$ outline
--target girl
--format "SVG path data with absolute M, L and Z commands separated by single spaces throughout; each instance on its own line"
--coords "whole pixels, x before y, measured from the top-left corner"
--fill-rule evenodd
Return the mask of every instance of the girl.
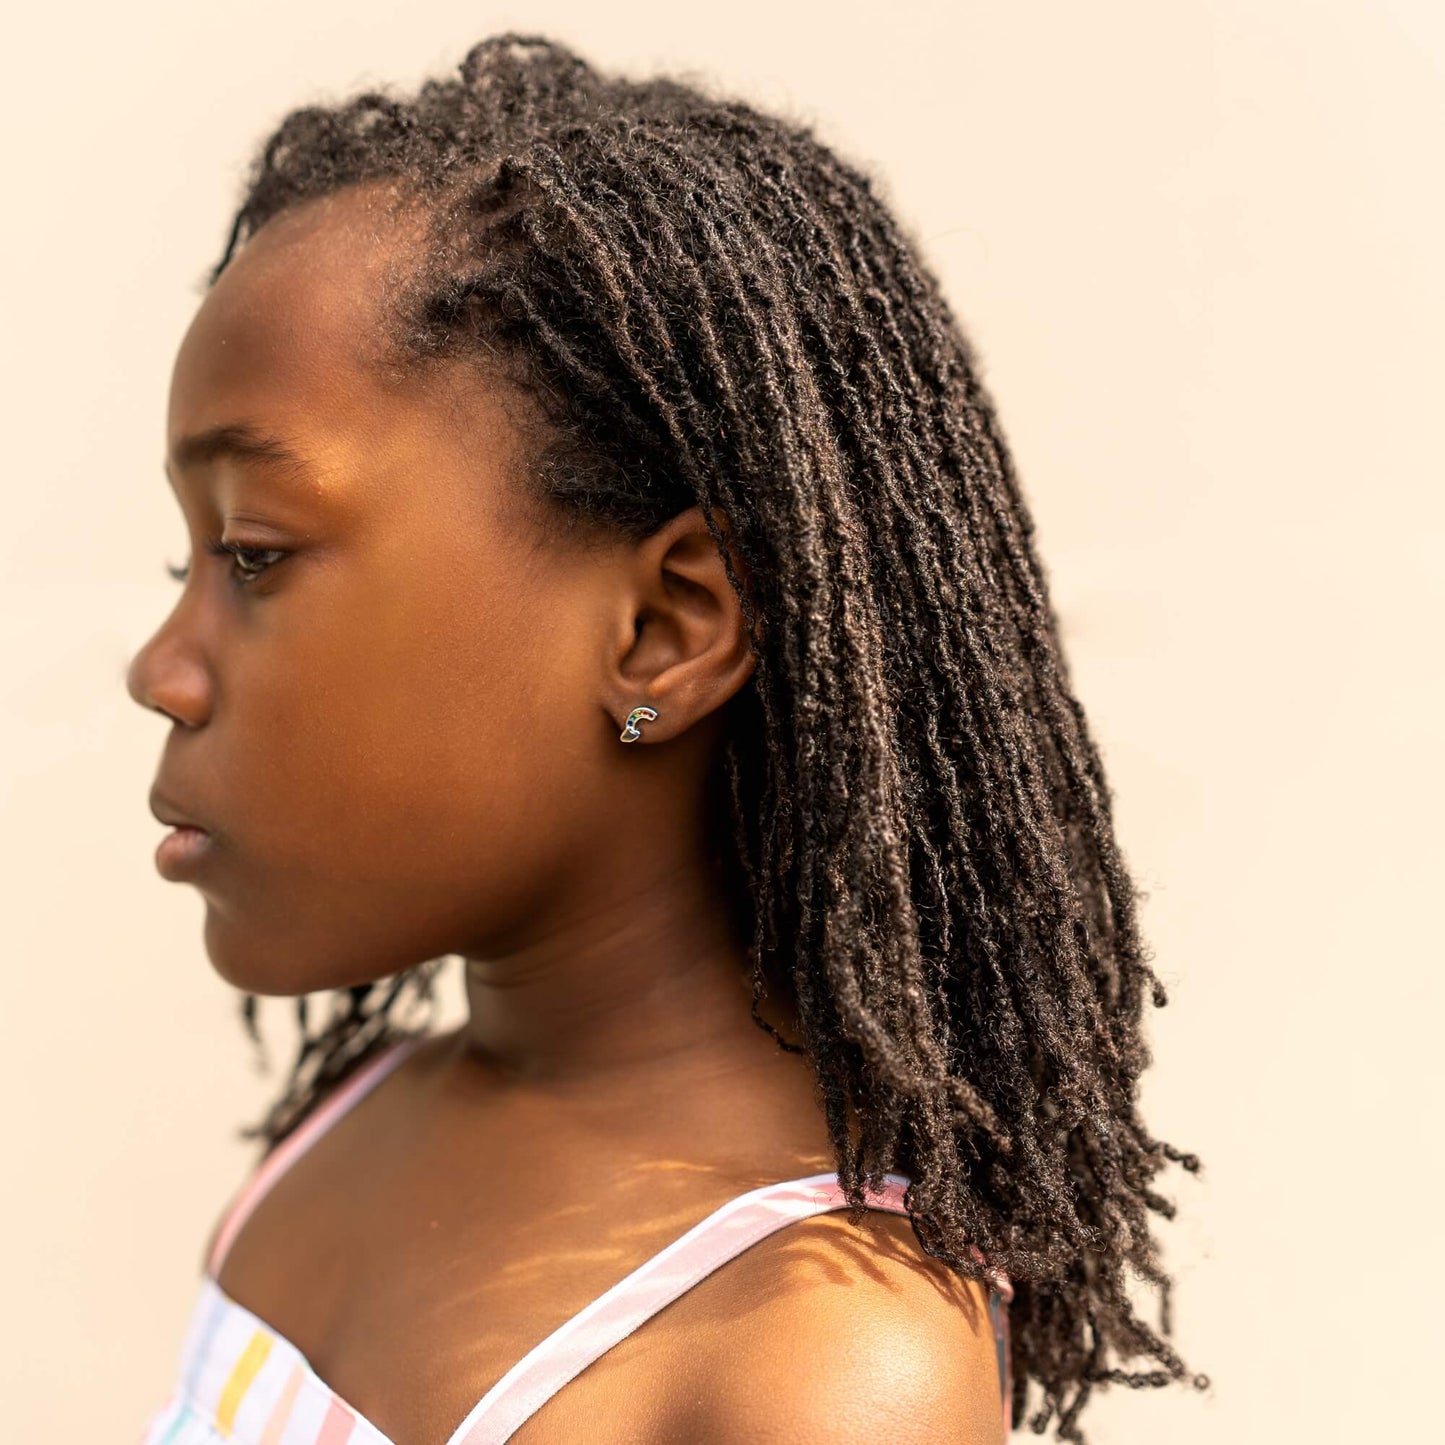
M 972 355 L 935 283 L 865 179 L 800 128 L 674 82 L 609 79 L 556 43 L 507 34 L 472 48 L 456 78 L 292 112 L 259 153 L 227 246 L 177 356 L 169 401 L 167 473 L 193 544 L 177 605 L 130 666 L 130 695 L 172 723 L 150 803 L 168 825 L 156 866 L 202 893 L 208 957 L 243 998 L 253 1038 L 257 995 L 296 996 L 303 1043 L 284 1094 L 255 1129 L 268 1150 L 212 1236 L 174 1398 L 147 1423 L 147 1443 L 450 1445 L 792 1440 L 997 1442 L 1015 1420 L 1080 1441 L 1079 1412 L 1101 1383 L 1166 1384 L 1187 1370 L 1128 1299 L 1131 1273 L 1168 1292 L 1149 1224 L 1164 1163 L 1198 1164 L 1150 1135 L 1136 1112 L 1144 1003 L 1165 1001 L 1146 959 L 1099 756 L 1069 681 L 1025 503 Z M 444 1035 L 393 1018 L 454 954 L 465 964 L 468 1021 Z M 313 1038 L 305 998 L 323 990 L 339 1005 Z

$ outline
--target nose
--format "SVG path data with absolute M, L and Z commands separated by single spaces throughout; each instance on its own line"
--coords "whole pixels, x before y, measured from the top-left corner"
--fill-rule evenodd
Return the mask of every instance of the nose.
M 211 690 L 208 671 L 197 649 L 176 626 L 178 608 L 136 653 L 127 667 L 125 678 L 127 691 L 132 700 L 147 710 L 157 711 L 188 727 L 202 727 L 209 713 Z

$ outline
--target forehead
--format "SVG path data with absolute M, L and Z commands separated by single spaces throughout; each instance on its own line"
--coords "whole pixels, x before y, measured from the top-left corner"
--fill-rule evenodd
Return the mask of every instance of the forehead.
M 267 222 L 233 258 L 204 299 L 181 342 L 172 372 L 167 430 L 171 454 L 182 437 L 219 425 L 254 421 L 276 429 L 315 427 L 320 422 L 352 427 L 386 402 L 386 388 L 377 370 L 385 296 L 406 255 L 408 235 L 375 190 L 357 188 L 306 203 Z

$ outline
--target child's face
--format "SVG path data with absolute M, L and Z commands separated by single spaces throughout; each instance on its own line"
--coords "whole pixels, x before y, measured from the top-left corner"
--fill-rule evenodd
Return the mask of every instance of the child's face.
M 232 262 L 200 307 L 177 354 L 168 407 L 168 473 L 191 539 L 190 574 L 173 610 L 130 665 L 130 695 L 173 719 L 155 782 L 157 794 L 213 832 L 212 844 L 186 872 L 206 901 L 205 945 L 218 972 L 237 987 L 264 994 L 295 994 L 372 980 L 444 953 L 485 952 L 535 912 L 601 831 L 611 806 L 601 752 L 617 743 L 598 691 L 598 661 L 617 622 L 608 548 L 582 552 L 553 542 L 515 501 L 505 464 L 519 443 L 496 391 L 458 370 L 412 384 L 382 383 L 363 361 L 381 269 L 396 256 L 396 241 L 374 240 L 355 191 L 273 220 Z M 183 466 L 183 438 L 239 423 L 282 441 L 307 461 L 303 470 L 225 455 Z M 241 561 L 205 550 L 216 539 L 258 550 Z M 267 548 L 288 554 L 250 581 L 240 579 L 272 558 Z

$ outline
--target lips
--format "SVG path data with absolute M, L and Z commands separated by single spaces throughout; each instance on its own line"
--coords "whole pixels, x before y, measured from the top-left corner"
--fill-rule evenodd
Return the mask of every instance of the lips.
M 148 800 L 149 809 L 156 820 L 171 827 L 187 827 L 209 832 L 210 828 L 193 813 L 174 803 L 157 785 L 151 789 Z

